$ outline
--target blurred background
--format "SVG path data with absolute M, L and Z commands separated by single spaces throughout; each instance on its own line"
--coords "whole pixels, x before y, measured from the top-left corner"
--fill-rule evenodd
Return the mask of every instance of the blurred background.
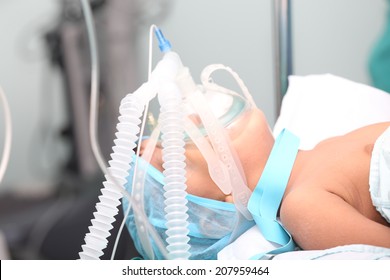
M 13 124 L 13 138 L 11 155 L 8 168 L 0 187 L 0 259 L 76 259 L 89 225 L 103 179 L 90 148 L 88 134 L 89 95 L 90 82 L 89 49 L 79 0 L 0 0 L 0 84 L 6 93 L 10 106 Z M 275 70 L 274 19 L 274 1 L 242 0 L 192 0 L 188 1 L 170 0 L 92 0 L 92 5 L 98 36 L 101 68 L 100 89 L 99 139 L 104 155 L 108 158 L 112 145 L 120 100 L 128 93 L 138 88 L 147 78 L 149 28 L 152 23 L 159 26 L 196 79 L 204 67 L 212 63 L 222 63 L 234 69 L 246 83 L 258 106 L 263 110 L 271 125 L 275 123 L 278 111 Z M 372 50 L 385 27 L 388 6 L 386 0 L 317 0 L 313 1 L 291 0 L 292 74 L 300 75 L 330 73 L 370 85 L 369 60 Z M 137 256 L 126 230 L 122 235 L 116 258 L 131 258 Z M 4 135 L 4 123 L 0 118 L 0 144 L 2 148 Z M 157 48 L 154 52 L 154 62 L 161 57 Z M 111 241 L 107 253 L 113 248 Z M 116 226 L 112 234 L 115 238 Z M 116 221 L 121 222 L 120 214 Z

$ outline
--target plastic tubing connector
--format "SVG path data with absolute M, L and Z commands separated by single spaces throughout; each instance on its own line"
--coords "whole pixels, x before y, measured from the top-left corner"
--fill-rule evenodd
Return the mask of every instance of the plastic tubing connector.
M 159 49 L 164 53 L 170 51 L 171 51 L 171 45 L 169 41 L 165 38 L 161 30 L 157 27 L 155 27 L 155 34 L 159 43 Z

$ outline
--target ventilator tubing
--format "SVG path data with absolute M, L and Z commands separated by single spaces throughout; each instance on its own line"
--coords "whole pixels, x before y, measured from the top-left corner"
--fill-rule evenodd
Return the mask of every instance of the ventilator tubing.
M 161 139 L 162 139 L 163 166 L 165 199 L 166 224 L 167 228 L 166 232 L 168 245 L 166 249 L 160 245 L 160 250 L 167 259 L 188 259 L 190 255 L 189 250 L 190 248 L 188 234 L 187 210 L 186 187 L 185 183 L 186 177 L 184 147 L 185 143 L 184 138 L 182 103 L 181 95 L 176 85 L 167 83 L 161 87 L 158 94 L 160 105 L 160 115 L 159 124 L 153 132 L 143 153 L 144 165 L 149 163 L 161 129 L 162 133 Z M 154 259 L 154 252 L 149 237 L 153 228 L 149 228 L 149 232 L 147 231 L 148 221 L 139 216 L 141 213 L 134 211 L 135 221 L 138 236 L 145 252 L 149 259 Z M 148 166 L 140 166 L 136 165 L 134 173 L 135 177 L 132 190 L 133 203 L 138 205 L 137 209 L 144 209 L 143 200 L 143 189 L 145 181 L 145 173 Z M 161 239 L 156 233 L 153 238 L 156 245 L 163 244 Z
M 167 52 L 163 60 L 167 61 L 163 67 L 156 67 L 151 76 L 152 81 L 158 81 L 158 98 L 160 105 L 160 114 L 158 127 L 154 130 L 150 139 L 153 143 L 149 142 L 143 157 L 148 164 L 150 161 L 152 151 L 156 144 L 160 128 L 162 134 L 161 138 L 163 166 L 165 198 L 166 225 L 167 227 L 166 233 L 167 237 L 166 241 L 168 245 L 166 249 L 168 259 L 188 259 L 190 255 L 189 250 L 190 249 L 188 233 L 186 187 L 185 153 L 184 128 L 183 119 L 184 115 L 183 111 L 182 96 L 177 87 L 173 82 L 177 72 L 182 66 L 179 56 L 173 52 Z M 148 237 L 151 232 L 146 231 L 147 220 L 144 220 L 139 217 L 139 213 L 135 213 L 135 220 L 138 234 L 143 247 L 145 251 L 150 259 L 154 258 L 153 250 L 150 241 Z M 135 171 L 135 179 L 132 194 L 135 199 L 134 202 L 138 204 L 138 209 L 144 210 L 143 199 L 143 188 L 145 172 L 145 168 L 141 168 Z M 154 240 L 157 245 L 162 243 L 158 235 L 154 235 Z
M 99 202 L 96 205 L 96 212 L 93 214 L 95 218 L 91 220 L 92 226 L 89 227 L 90 232 L 85 235 L 85 245 L 82 246 L 83 251 L 79 253 L 80 259 L 99 259 L 108 243 L 107 239 L 110 235 L 109 231 L 114 227 L 112 225 L 118 212 L 117 206 L 120 205 L 120 201 L 122 194 L 115 184 L 115 180 L 119 183 L 122 188 L 127 181 L 128 172 L 134 153 L 133 149 L 137 146 L 135 143 L 138 139 L 137 135 L 140 129 L 139 124 L 140 124 L 145 102 L 140 99 L 141 95 L 129 95 L 121 101 L 119 122 L 117 128 L 115 143 L 109 164 L 108 170 L 111 175 L 105 175 L 106 180 L 103 184 L 102 194 L 99 198 Z
M 163 166 L 165 198 L 165 216 L 167 229 L 166 231 L 168 247 L 167 245 L 168 254 L 170 259 L 188 259 L 190 256 L 189 249 L 190 249 L 188 233 L 189 233 L 187 220 L 188 218 L 187 209 L 186 174 L 184 130 L 184 117 L 181 93 L 174 83 L 167 83 L 162 86 L 158 96 L 161 107 L 160 110 L 161 138 Z
M 109 174 L 105 175 L 106 180 L 103 184 L 102 193 L 96 206 L 96 212 L 94 212 L 94 219 L 91 220 L 92 225 L 85 237 L 85 245 L 82 245 L 82 252 L 78 253 L 81 259 L 98 259 L 103 255 L 103 251 L 107 246 L 108 242 L 107 239 L 110 235 L 110 231 L 113 227 L 112 225 L 118 212 L 117 208 L 120 203 L 129 172 L 131 162 L 135 153 L 133 150 L 136 146 L 140 129 L 141 119 L 145 106 L 156 94 L 161 82 L 173 80 L 178 70 L 182 65 L 180 59 L 177 54 L 169 51 L 157 65 L 155 69 L 152 73 L 150 81 L 144 84 L 135 92 L 126 96 L 122 101 L 119 109 L 120 113 L 116 136 L 108 169 Z
M 161 248 L 163 243 L 161 239 L 145 217 L 144 212 L 144 186 L 147 166 L 137 166 L 141 161 L 136 160 L 134 174 L 134 178 L 132 185 L 133 209 L 137 231 L 141 243 L 149 259 L 154 259 L 154 254 L 151 242 L 148 236 L 152 237 L 156 244 L 160 249 L 161 253 L 169 258 L 165 248 Z M 159 62 L 151 74 L 149 83 L 155 85 L 155 90 L 159 96 L 163 84 L 173 81 L 178 71 L 182 66 L 181 60 L 177 53 L 169 51 L 164 54 L 163 59 Z M 161 125 L 159 124 L 153 131 L 148 143 L 143 154 L 143 158 L 146 164 L 149 164 L 160 133 L 160 129 Z M 135 210 L 139 208 L 139 212 Z

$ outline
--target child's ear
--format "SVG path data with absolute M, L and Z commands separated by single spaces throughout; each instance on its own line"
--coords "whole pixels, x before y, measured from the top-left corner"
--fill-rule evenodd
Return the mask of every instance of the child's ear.
M 234 203 L 233 197 L 232 194 L 227 195 L 225 196 L 225 200 L 223 201 L 230 203 Z

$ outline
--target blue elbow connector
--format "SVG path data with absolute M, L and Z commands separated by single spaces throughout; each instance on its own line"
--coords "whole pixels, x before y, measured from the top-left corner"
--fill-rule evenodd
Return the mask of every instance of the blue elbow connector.
M 155 27 L 155 34 L 159 43 L 159 47 L 162 52 L 166 52 L 170 51 L 172 47 L 171 46 L 170 42 L 165 38 L 161 30 L 157 27 Z

